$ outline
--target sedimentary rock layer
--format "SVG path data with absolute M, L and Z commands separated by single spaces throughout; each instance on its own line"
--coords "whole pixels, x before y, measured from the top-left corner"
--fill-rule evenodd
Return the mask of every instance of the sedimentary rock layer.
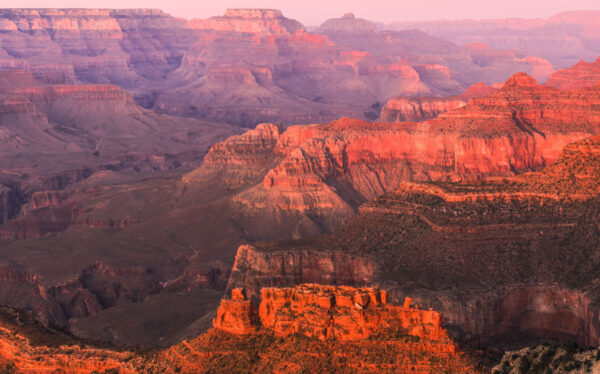
M 341 252 L 357 261 L 370 264 L 373 270 L 372 282 L 385 288 L 391 300 L 400 301 L 406 295 L 410 295 L 421 305 L 442 311 L 450 333 L 478 344 L 489 344 L 544 338 L 571 338 L 583 346 L 598 346 L 600 326 L 599 291 L 596 286 L 598 263 L 595 259 L 598 246 L 598 191 L 600 138 L 594 137 L 569 145 L 557 162 L 541 171 L 513 177 L 485 179 L 477 182 L 405 183 L 397 190 L 362 206 L 357 216 L 335 233 L 307 242 L 255 245 L 253 258 L 294 258 L 304 255 L 302 272 L 307 274 L 319 268 L 306 268 L 318 260 Z M 287 287 L 291 282 L 280 275 L 282 267 L 260 265 L 261 261 L 248 261 L 240 268 L 258 276 L 253 284 L 234 268 L 230 283 L 251 293 L 265 280 L 271 286 L 277 278 Z M 248 253 L 248 247 L 242 247 L 240 254 Z
M 378 121 L 383 122 L 420 122 L 432 119 L 443 113 L 466 106 L 470 99 L 478 98 L 487 96 L 495 92 L 496 88 L 484 84 L 481 82 L 470 87 L 462 94 L 454 97 L 440 98 L 422 97 L 424 98 L 404 97 L 393 98 L 387 101 L 382 110 Z
M 592 87 L 600 84 L 600 57 L 596 61 L 589 63 L 582 60 L 572 67 L 556 71 L 550 77 L 545 83 L 545 85 L 561 89 L 574 89 L 584 87 Z

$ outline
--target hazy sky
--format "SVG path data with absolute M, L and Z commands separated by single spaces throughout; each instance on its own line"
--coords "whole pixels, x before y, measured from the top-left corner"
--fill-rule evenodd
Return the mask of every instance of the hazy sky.
M 357 17 L 384 22 L 416 20 L 446 19 L 526 17 L 524 18 L 546 17 L 562 11 L 573 10 L 600 10 L 600 0 L 195 0 L 32 0 L 0 0 L 0 7 L 31 7 L 62 8 L 66 7 L 91 8 L 159 8 L 175 16 L 187 18 L 203 18 L 223 14 L 226 8 L 272 8 L 281 9 L 286 17 L 296 19 L 307 25 L 318 25 L 326 19 L 340 16 L 346 12 L 354 12 Z

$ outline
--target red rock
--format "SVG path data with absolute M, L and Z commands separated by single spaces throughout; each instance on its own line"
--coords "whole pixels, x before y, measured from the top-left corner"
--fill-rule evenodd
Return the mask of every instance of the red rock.
M 246 287 L 249 294 L 266 285 L 289 286 L 294 284 L 294 277 L 276 276 L 283 266 L 265 263 L 270 260 L 278 264 L 297 257 L 329 257 L 341 253 L 355 261 L 367 262 L 375 268 L 370 283 L 397 284 L 397 288 L 390 290 L 390 300 L 397 302 L 405 300 L 405 308 L 413 304 L 405 295 L 411 295 L 418 304 L 441 312 L 454 333 L 476 345 L 500 342 L 518 342 L 524 339 L 573 339 L 583 346 L 598 346 L 600 329 L 597 286 L 589 284 L 588 279 L 594 279 L 599 261 L 589 254 L 596 252 L 600 188 L 597 182 L 600 177 L 600 136 L 594 136 L 569 144 L 555 163 L 541 170 L 510 177 L 458 182 L 406 182 L 399 189 L 360 206 L 358 215 L 334 233 L 307 240 L 256 245 L 252 254 L 247 247 L 240 250 L 239 264 L 232 272 L 229 284 Z M 302 272 L 319 271 L 314 261 L 303 260 Z M 520 76 L 511 83 L 529 84 L 526 77 Z M 334 277 L 328 284 L 340 284 Z
M 217 316 L 213 322 L 214 327 L 227 332 L 237 334 L 250 334 L 255 332 L 260 327 L 257 323 L 257 315 L 255 307 L 250 300 L 245 300 L 242 289 L 234 289 L 232 292 L 232 298 L 229 300 L 222 300 L 221 304 L 217 312 Z
M 595 62 L 589 63 L 582 60 L 573 67 L 557 71 L 551 75 L 549 79 L 546 81 L 545 85 L 548 86 L 561 89 L 574 89 L 584 87 L 592 87 L 600 84 L 600 57 Z
M 262 328 L 273 331 L 276 336 L 284 337 L 297 334 L 320 339 L 352 340 L 365 339 L 376 333 L 388 329 L 397 329 L 411 335 L 435 340 L 447 338 L 447 334 L 442 327 L 442 316 L 437 312 L 419 310 L 417 306 L 411 307 L 409 297 L 405 302 L 403 308 L 386 304 L 386 292 L 371 288 L 358 288 L 339 286 L 327 286 L 315 284 L 305 284 L 290 288 L 262 288 L 261 299 L 258 309 L 258 320 L 255 315 L 256 311 L 250 300 L 244 300 L 241 288 L 232 290 L 232 299 L 222 301 L 214 323 L 214 328 L 237 334 L 252 334 Z
M 445 336 L 429 336 L 417 337 L 409 335 L 396 326 L 389 332 L 382 331 L 370 339 L 352 340 L 320 340 L 303 338 L 299 341 L 296 336 L 288 336 L 275 339 L 264 330 L 251 334 L 231 334 L 218 329 L 213 329 L 191 340 L 186 340 L 169 348 L 141 354 L 127 349 L 96 348 L 31 324 L 28 320 L 8 323 L 4 320 L 0 331 L 0 367 L 12 372 L 65 372 L 69 373 L 116 372 L 125 374 L 153 372 L 170 373 L 227 372 L 288 372 L 324 370 L 328 372 L 343 370 L 365 370 L 374 371 L 391 370 L 395 372 L 422 373 L 449 370 L 454 373 L 476 373 L 475 368 L 468 356 L 458 350 L 456 344 Z M 425 322 L 435 324 L 434 320 Z M 413 322 L 419 324 L 418 318 Z

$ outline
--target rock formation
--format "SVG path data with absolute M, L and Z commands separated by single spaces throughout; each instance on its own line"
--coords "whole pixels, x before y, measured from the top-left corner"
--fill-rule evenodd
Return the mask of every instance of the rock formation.
M 588 60 L 595 60 L 600 54 L 598 32 L 600 25 L 600 11 L 574 11 L 560 13 L 545 19 L 527 19 L 519 18 L 476 20 L 451 20 L 412 22 L 400 22 L 389 24 L 387 28 L 395 30 L 410 30 L 417 29 L 434 36 L 447 39 L 459 44 L 484 43 L 495 49 L 513 50 L 523 54 L 545 58 L 557 68 L 566 68 L 576 63 L 581 59 Z
M 484 97 L 495 92 L 496 89 L 481 82 L 470 87 L 462 94 L 454 97 L 442 98 L 422 97 L 424 98 L 405 97 L 391 98 L 383 107 L 378 121 L 383 122 L 420 122 L 435 118 L 440 114 L 445 112 L 463 107 L 467 105 L 470 99 Z
M 399 371 L 409 373 L 426 373 L 448 370 L 453 373 L 477 373 L 474 360 L 464 353 L 448 337 L 441 324 L 441 315 L 434 311 L 424 311 L 406 304 L 402 308 L 386 304 L 383 292 L 371 289 L 338 288 L 315 285 L 307 285 L 294 289 L 265 289 L 265 295 L 281 295 L 293 293 L 299 300 L 289 300 L 295 307 L 292 313 L 297 320 L 328 306 L 322 301 L 339 302 L 329 313 L 321 313 L 309 320 L 314 323 L 334 321 L 331 331 L 341 334 L 335 339 L 322 340 L 297 334 L 279 334 L 263 327 L 249 331 L 231 333 L 223 331 L 221 326 L 166 349 L 142 352 L 94 346 L 44 329 L 33 323 L 27 316 L 15 313 L 6 319 L 7 310 L 2 310 L 2 326 L 0 330 L 0 370 L 8 372 L 31 372 L 62 371 L 71 373 L 107 372 L 130 373 L 207 373 L 216 371 L 277 373 L 282 372 L 347 370 L 352 371 Z M 220 310 L 227 309 L 224 320 L 231 323 L 234 315 L 244 314 L 246 303 L 242 295 L 234 294 L 232 300 L 224 300 Z M 271 297 L 269 307 L 277 305 L 284 310 L 292 311 L 288 306 L 278 303 L 279 299 Z M 363 323 L 363 329 L 357 332 L 355 322 Z M 368 337 L 363 336 L 365 331 L 369 332 Z M 356 331 L 358 335 L 346 335 Z M 355 302 L 354 306 L 343 303 Z M 359 311 L 359 305 L 366 306 Z
M 467 179 L 487 175 L 509 175 L 515 172 L 539 168 L 555 161 L 565 145 L 588 134 L 596 134 L 600 129 L 600 120 L 592 98 L 598 95 L 595 88 L 571 92 L 566 92 L 540 86 L 529 75 L 517 74 L 510 79 L 501 90 L 485 98 L 475 99 L 467 106 L 441 115 L 435 119 L 418 124 L 372 124 L 355 120 L 343 119 L 324 126 L 294 126 L 280 136 L 270 158 L 276 163 L 265 175 L 262 183 L 240 193 L 233 200 L 250 210 L 285 210 L 310 212 L 313 216 L 344 216 L 359 204 L 398 187 L 402 180 L 428 180 Z
M 584 87 L 592 87 L 600 84 L 600 57 L 595 62 L 589 63 L 582 61 L 569 68 L 557 71 L 551 75 L 545 85 L 561 89 L 574 89 Z
M 593 137 L 568 145 L 559 161 L 541 171 L 505 178 L 492 178 L 474 182 L 405 183 L 397 190 L 362 206 L 358 215 L 335 233 L 309 241 L 256 244 L 253 252 L 272 259 L 303 257 L 302 273 L 307 274 L 320 268 L 308 265 L 339 252 L 373 267 L 372 283 L 385 286 L 390 299 L 397 302 L 409 294 L 420 305 L 443 312 L 450 333 L 477 345 L 545 338 L 572 338 L 584 347 L 599 345 L 600 313 L 598 309 L 597 262 L 594 256 L 598 243 L 598 193 L 600 138 Z M 265 266 L 263 261 L 246 261 L 232 271 L 229 287 L 245 287 L 249 295 L 264 286 L 274 286 L 279 279 L 284 286 L 293 286 L 293 278 L 281 277 L 281 266 Z M 254 283 L 243 276 L 246 271 L 254 276 Z M 247 247 L 241 247 L 240 256 L 249 251 Z M 333 279 L 327 283 L 336 284 L 337 280 Z
M 411 304 L 411 299 L 407 298 L 402 307 L 388 305 L 386 292 L 371 288 L 358 288 L 339 286 L 335 287 L 316 284 L 304 284 L 291 288 L 262 288 L 260 294 L 260 304 L 257 311 L 251 301 L 244 298 L 243 289 L 232 289 L 232 300 L 223 300 L 214 323 L 215 328 L 237 334 L 250 334 L 262 329 L 271 330 L 276 336 L 285 337 L 295 334 L 299 334 L 322 340 L 355 340 L 366 339 L 383 330 L 398 330 L 412 336 L 433 339 L 441 339 L 448 337 L 442 327 L 442 316 L 434 311 L 424 311 Z
M 349 220 L 363 203 L 401 187 L 405 181 L 431 181 L 470 180 L 492 175 L 509 177 L 556 162 L 565 144 L 598 132 L 597 88 L 563 91 L 538 85 L 532 78 L 519 73 L 496 93 L 422 123 L 375 123 L 346 119 L 323 125 L 292 126 L 285 130 L 269 123 L 218 144 L 211 148 L 202 166 L 180 178 L 149 179 L 139 183 L 122 183 L 118 172 L 87 170 L 44 182 L 47 187 L 74 183 L 68 194 L 40 193 L 22 211 L 22 215 L 0 228 L 1 237 L 12 240 L 0 243 L 7 274 L 17 274 L 0 295 L 0 302 L 36 312 L 40 319 L 76 331 L 84 336 L 93 336 L 94 324 L 86 329 L 85 320 L 117 324 L 107 338 L 114 341 L 127 334 L 112 313 L 133 311 L 132 302 L 178 294 L 190 295 L 201 290 L 222 290 L 226 287 L 245 287 L 251 300 L 258 297 L 258 288 L 309 282 L 362 286 L 378 281 L 378 262 L 361 254 L 333 248 L 324 255 L 310 245 L 292 252 L 263 250 L 269 244 L 252 245 L 235 259 L 237 246 L 259 240 L 279 240 L 306 237 L 335 230 Z M 440 307 L 455 327 L 471 314 L 458 315 Z M 480 336 L 485 322 L 472 318 L 477 325 L 469 328 L 473 336 Z M 107 286 L 90 286 L 89 271 Z M 27 298 L 17 291 L 25 285 Z M 543 295 L 542 291 L 532 291 L 529 295 Z M 118 287 L 126 291 L 115 297 Z M 227 279 L 235 261 L 231 281 Z M 43 293 L 45 289 L 57 290 L 53 293 Z M 34 237 L 39 240 L 13 240 Z M 26 281 L 36 275 L 36 282 Z
M 504 80 L 517 71 L 525 71 L 544 81 L 549 74 L 549 64 L 544 59 L 518 56 L 510 51 L 474 50 L 417 31 L 405 32 L 379 31 L 370 22 L 348 15 L 340 19 L 329 20 L 315 33 L 308 32 L 299 22 L 287 18 L 277 9 L 228 9 L 224 15 L 202 20 L 185 21 L 152 9 L 124 10 L 92 9 L 5 9 L 0 12 L 0 48 L 0 70 L 15 69 L 31 71 L 41 82 L 56 84 L 94 83 L 111 84 L 130 90 L 138 103 L 157 112 L 181 115 L 251 127 L 262 122 L 293 124 L 330 121 L 343 116 L 367 119 L 377 119 L 382 103 L 393 97 L 409 95 L 426 96 L 453 96 L 479 80 L 489 84 Z
M 342 18 L 332 19 L 327 20 L 315 30 L 316 33 L 323 34 L 329 34 L 342 33 L 355 34 L 358 36 L 371 33 L 377 33 L 378 31 L 375 24 L 367 20 L 355 17 L 353 13 L 345 13 Z
M 399 371 L 409 373 L 421 373 L 449 370 L 454 373 L 469 373 L 477 371 L 465 356 L 447 336 L 442 326 L 442 317 L 438 312 L 421 310 L 411 305 L 409 298 L 402 307 L 387 304 L 385 292 L 370 288 L 333 287 L 314 284 L 307 284 L 292 288 L 269 288 L 261 290 L 262 300 L 258 309 L 248 314 L 248 306 L 255 308 L 249 300 L 244 300 L 240 290 L 234 290 L 231 300 L 223 300 L 215 324 L 215 328 L 204 335 L 174 347 L 161 354 L 157 367 L 170 372 L 175 368 L 184 372 L 210 371 L 216 369 L 270 372 L 325 371 Z M 241 320 L 247 324 L 242 328 Z
M 194 29 L 207 30 L 222 32 L 233 32 L 270 35 L 291 34 L 305 31 L 303 25 L 296 21 L 284 17 L 280 10 L 270 9 L 228 9 L 223 16 L 216 16 L 206 20 L 195 20 L 191 21 L 190 27 Z
M 514 72 L 524 70 L 545 81 L 553 68 L 541 59 L 519 58 L 515 54 L 488 52 L 484 63 L 474 65 L 470 50 L 422 33 L 379 32 L 370 22 L 349 16 L 328 21 L 314 33 L 309 33 L 298 23 L 273 10 L 228 10 L 223 16 L 191 21 L 190 26 L 200 33 L 198 40 L 186 53 L 180 66 L 162 86 L 157 86 L 152 100 L 154 109 L 160 112 L 181 114 L 248 126 L 263 122 L 272 122 L 286 125 L 302 123 L 325 122 L 344 116 L 367 119 L 377 119 L 382 102 L 392 97 L 403 95 L 425 96 L 438 95 L 455 95 L 479 80 L 490 84 L 507 79 Z

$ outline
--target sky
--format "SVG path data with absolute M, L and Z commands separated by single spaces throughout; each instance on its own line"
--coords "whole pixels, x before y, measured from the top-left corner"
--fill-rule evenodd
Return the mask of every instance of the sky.
M 352 12 L 358 17 L 380 22 L 433 20 L 438 19 L 477 19 L 514 17 L 533 18 L 546 18 L 559 12 L 571 10 L 600 10 L 600 0 L 101 0 L 0 0 L 0 8 L 121 8 L 159 8 L 174 16 L 186 18 L 206 18 L 224 13 L 226 8 L 268 8 L 281 9 L 286 17 L 295 19 L 308 26 L 316 26 L 329 18 L 340 17 L 343 13 Z

